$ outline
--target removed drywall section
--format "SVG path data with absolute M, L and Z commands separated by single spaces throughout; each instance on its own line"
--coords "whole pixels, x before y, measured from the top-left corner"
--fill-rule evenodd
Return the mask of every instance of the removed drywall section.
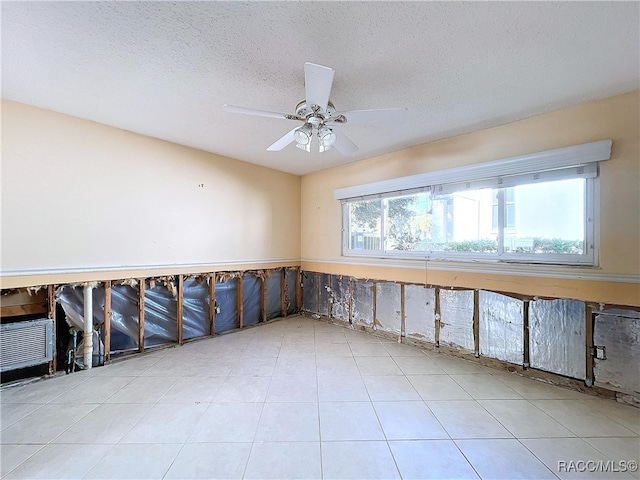
M 286 314 L 292 314 L 299 310 L 298 309 L 296 298 L 298 268 L 286 268 L 286 298 L 285 302 L 286 306 Z
M 439 345 L 466 350 L 473 352 L 474 348 L 473 320 L 474 310 L 474 295 L 473 291 L 467 290 L 450 290 L 440 289 L 440 303 L 441 317 L 439 339 Z
M 595 314 L 594 343 L 596 347 L 603 347 L 607 359 L 595 359 L 594 372 L 596 385 L 635 394 L 640 398 L 640 312 L 628 310 L 607 310 Z
M 376 284 L 375 328 L 387 332 L 399 335 L 401 334 L 401 288 L 400 284 L 392 282 L 381 282 Z
M 319 313 L 319 292 L 318 277 L 315 272 L 303 272 L 303 310 L 315 314 Z
M 178 341 L 177 324 L 177 299 L 175 295 L 175 286 L 172 282 L 172 278 L 163 283 L 152 280 L 146 287 L 144 293 L 144 347 L 147 348 Z
M 368 327 L 373 327 L 374 321 L 375 283 L 365 280 L 361 280 L 353 279 L 352 318 L 352 324 Z
M 219 310 L 216 315 L 215 320 L 215 332 L 220 333 L 234 329 L 239 327 L 237 301 L 237 287 L 238 279 L 232 276 L 225 280 L 217 283 L 215 288 L 216 296 L 216 300 Z
M 332 275 L 331 278 L 331 317 L 348 324 L 350 315 L 350 295 L 349 291 L 350 287 L 350 282 L 348 277 Z
M 523 323 L 524 301 L 496 293 L 485 291 L 479 291 L 479 316 L 480 354 L 519 365 L 523 365 L 523 355 L 524 351 L 523 340 Z
M 329 316 L 330 309 L 329 300 L 329 294 L 328 290 L 330 286 L 330 275 L 323 273 L 318 273 L 317 278 L 319 291 L 318 310 L 318 314 L 325 316 Z
M 243 304 L 243 325 L 248 326 L 255 325 L 261 321 L 261 308 L 260 304 L 261 300 L 261 278 L 251 273 L 245 273 L 242 278 L 243 286 L 243 296 L 242 300 Z
M 266 278 L 266 293 L 267 297 L 266 301 L 267 319 L 268 320 L 279 317 L 282 313 L 281 288 L 283 272 L 281 268 L 276 270 L 271 270 L 267 272 L 268 274 Z
M 530 302 L 529 320 L 530 340 L 530 362 L 532 367 L 578 379 L 584 380 L 586 376 L 586 359 L 585 306 L 584 302 L 573 300 L 559 299 L 555 300 L 539 300 Z
M 185 340 L 203 336 L 210 334 L 208 321 L 210 313 L 209 310 L 209 286 L 204 278 L 185 278 L 183 285 L 183 337 Z
M 404 289 L 405 293 L 405 332 L 407 337 L 436 344 L 435 331 L 435 289 L 426 287 L 422 285 L 415 285 L 407 284 Z

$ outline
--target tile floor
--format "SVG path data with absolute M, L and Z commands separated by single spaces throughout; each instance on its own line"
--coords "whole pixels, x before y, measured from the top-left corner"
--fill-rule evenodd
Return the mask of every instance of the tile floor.
M 626 472 L 619 462 L 640 461 L 640 410 L 503 372 L 304 317 L 295 316 L 254 328 L 139 356 L 107 366 L 1 390 L 1 476 L 8 479 L 262 479 L 325 478 L 329 479 L 458 478 L 508 479 L 525 478 L 640 478 L 637 472 Z

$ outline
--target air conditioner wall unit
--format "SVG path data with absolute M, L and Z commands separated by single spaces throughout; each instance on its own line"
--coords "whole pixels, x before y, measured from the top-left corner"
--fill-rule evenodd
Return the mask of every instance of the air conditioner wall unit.
M 53 357 L 53 330 L 54 322 L 50 319 L 39 319 L 37 320 L 9 323 L 0 325 L 0 371 L 3 372 L 42 364 L 50 362 Z

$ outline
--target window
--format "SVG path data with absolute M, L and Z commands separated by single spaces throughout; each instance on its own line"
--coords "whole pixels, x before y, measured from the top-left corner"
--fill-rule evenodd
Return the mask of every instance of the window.
M 347 255 L 442 260 L 500 261 L 509 262 L 594 265 L 597 261 L 593 205 L 598 170 L 596 161 L 608 158 L 608 151 L 591 156 L 597 159 L 575 165 L 529 171 L 536 163 L 530 155 L 523 159 L 518 171 L 513 169 L 514 159 L 509 159 L 510 175 L 483 176 L 484 170 L 494 172 L 497 162 L 482 164 L 470 175 L 461 169 L 390 180 L 386 188 L 393 188 L 402 184 L 412 187 L 384 192 L 385 182 L 336 191 L 336 196 L 342 195 L 344 226 L 343 254 Z M 349 192 L 366 193 L 367 189 L 379 192 L 350 198 Z M 577 162 L 574 151 L 567 162 Z M 441 180 L 436 185 L 431 179 Z

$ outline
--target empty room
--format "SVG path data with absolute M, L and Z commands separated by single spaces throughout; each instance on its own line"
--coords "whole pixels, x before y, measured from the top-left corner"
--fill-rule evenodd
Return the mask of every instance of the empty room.
M 640 2 L 221 2 L 48 2 L 2 1 L 1 8 L 0 478 L 12 479 L 639 479 L 640 443 Z

